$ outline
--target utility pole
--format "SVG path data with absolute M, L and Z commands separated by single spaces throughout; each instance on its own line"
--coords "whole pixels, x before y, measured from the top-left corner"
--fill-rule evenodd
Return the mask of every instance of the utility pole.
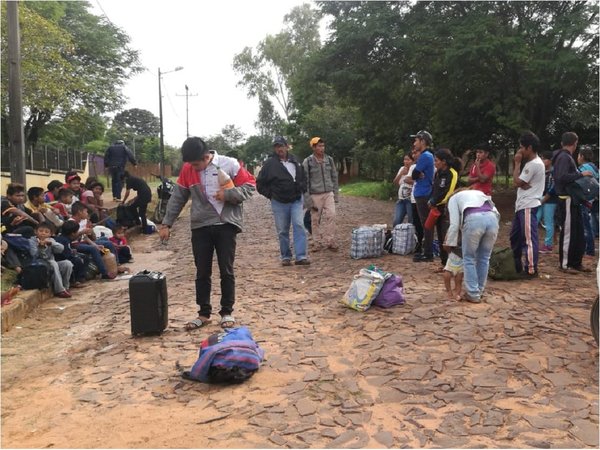
M 163 122 L 162 100 L 161 77 L 166 74 L 182 70 L 184 67 L 179 66 L 174 69 L 169 71 L 163 71 L 162 73 L 159 66 L 158 71 L 158 81 L 159 103 L 159 113 L 160 135 L 160 174 L 163 178 L 165 174 L 164 143 Z
M 22 110 L 22 105 L 20 35 L 18 16 L 18 1 L 7 1 L 6 5 L 8 40 L 8 60 L 9 66 L 8 71 L 9 113 L 9 136 L 11 171 L 11 182 L 26 185 L 26 171 L 24 137 Z
M 188 97 L 191 96 L 196 96 L 199 94 L 189 94 L 189 89 L 186 83 L 185 88 L 185 94 L 181 94 L 176 94 L 176 96 L 183 96 L 185 95 L 186 99 L 186 137 L 189 137 L 189 118 Z

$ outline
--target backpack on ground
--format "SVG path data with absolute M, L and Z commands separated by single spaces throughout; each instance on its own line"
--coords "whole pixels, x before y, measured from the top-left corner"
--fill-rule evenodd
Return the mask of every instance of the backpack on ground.
M 253 339 L 248 327 L 235 327 L 210 336 L 202 342 L 198 359 L 190 371 L 183 371 L 182 376 L 187 379 L 196 381 L 214 383 L 240 383 L 250 378 L 259 368 L 264 356 L 264 352 Z
M 124 205 L 120 204 L 122 205 L 117 206 L 117 223 L 120 225 L 128 228 L 140 223 L 136 208 L 128 205 Z
M 353 280 L 349 288 L 339 302 L 352 309 L 363 312 L 370 308 L 372 303 L 378 295 L 384 284 L 384 277 L 376 271 L 365 269 L 361 269 L 358 275 L 355 275 Z
M 393 243 L 392 246 L 392 251 L 394 254 L 407 255 L 415 251 L 417 244 L 417 239 L 415 226 L 411 223 L 403 223 L 395 226 L 392 232 Z
M 494 248 L 491 255 L 490 260 L 488 274 L 489 277 L 495 280 L 511 280 L 518 279 L 519 275 L 516 271 L 513 253 L 511 248 L 504 247 L 502 248 Z
M 18 277 L 18 283 L 24 290 L 45 289 L 49 287 L 50 283 L 51 268 L 46 260 L 40 259 L 35 259 L 23 267 L 21 272 Z
M 383 255 L 385 240 L 385 229 L 383 226 L 375 225 L 373 226 L 362 226 L 352 230 L 352 234 L 350 255 L 352 259 L 359 259 L 375 257 L 379 257 Z

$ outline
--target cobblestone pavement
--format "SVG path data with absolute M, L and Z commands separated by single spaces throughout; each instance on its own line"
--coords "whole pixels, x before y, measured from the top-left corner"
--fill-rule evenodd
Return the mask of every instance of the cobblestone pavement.
M 195 316 L 193 270 L 187 216 L 179 219 L 167 250 L 152 236 L 141 236 L 134 242 L 135 270 L 147 268 L 164 271 L 168 278 L 170 327 L 161 337 L 130 337 L 127 281 L 99 282 L 79 291 L 73 300 L 51 300 L 15 329 L 2 336 L 2 447 L 217 447 L 254 448 L 527 447 L 598 448 L 598 350 L 590 333 L 589 313 L 596 290 L 595 274 L 567 275 L 556 270 L 557 255 L 541 255 L 540 279 L 520 282 L 492 282 L 482 304 L 445 303 L 442 276 L 432 272 L 438 263 L 412 264 L 412 258 L 390 255 L 370 261 L 349 259 L 350 229 L 359 224 L 385 223 L 391 220 L 393 203 L 342 197 L 338 218 L 341 251 L 312 253 L 312 266 L 280 266 L 272 216 L 266 199 L 257 196 L 246 204 L 246 231 L 238 236 L 236 317 L 241 325 L 247 325 L 266 352 L 266 360 L 258 373 L 243 385 L 219 386 L 184 381 L 176 369 L 176 362 L 191 368 L 202 339 L 219 329 L 216 320 L 207 328 L 186 333 L 182 325 Z M 370 263 L 403 275 L 408 304 L 387 310 L 373 308 L 361 314 L 337 303 L 357 271 Z M 506 244 L 509 228 L 504 217 L 500 243 Z M 219 281 L 214 282 L 214 306 L 219 302 Z

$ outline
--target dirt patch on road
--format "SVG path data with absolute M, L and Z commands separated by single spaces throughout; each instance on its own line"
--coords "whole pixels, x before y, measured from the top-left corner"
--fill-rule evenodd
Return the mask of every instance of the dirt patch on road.
M 236 316 L 240 324 L 248 326 L 266 353 L 265 365 L 249 382 L 234 386 L 217 386 L 183 381 L 174 365 L 192 366 L 202 339 L 219 329 L 215 322 L 206 329 L 186 333 L 182 325 L 195 316 L 193 270 L 187 217 L 177 223 L 168 249 L 159 245 L 157 236 L 141 236 L 134 241 L 135 271 L 147 268 L 165 272 L 169 288 L 169 328 L 161 337 L 130 337 L 127 281 L 99 282 L 77 292 L 75 299 L 49 301 L 16 328 L 2 336 L 2 447 L 258 448 L 279 447 L 307 448 L 410 447 L 598 447 L 598 351 L 590 332 L 589 311 L 596 291 L 594 274 L 567 275 L 557 271 L 557 255 L 541 255 L 540 279 L 523 282 L 491 282 L 483 304 L 445 303 L 442 276 L 432 272 L 439 262 L 414 264 L 410 257 L 388 255 L 372 260 L 349 259 L 350 231 L 357 225 L 390 222 L 394 203 L 343 197 L 339 206 L 338 227 L 342 251 L 314 253 L 311 267 L 281 267 L 270 207 L 264 198 L 257 196 L 246 204 L 246 231 L 239 235 L 236 265 L 237 291 Z M 358 270 L 372 262 L 404 277 L 408 304 L 387 310 L 375 308 L 360 314 L 337 303 Z M 510 217 L 503 211 L 500 245 L 507 243 Z M 213 306 L 218 306 L 219 282 L 214 275 Z

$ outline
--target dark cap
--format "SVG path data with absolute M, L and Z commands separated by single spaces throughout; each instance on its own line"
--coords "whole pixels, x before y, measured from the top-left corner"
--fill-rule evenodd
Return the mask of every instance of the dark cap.
M 430 145 L 433 141 L 432 136 L 428 131 L 424 130 L 420 130 L 419 132 L 413 135 L 410 135 L 410 137 L 415 138 L 419 138 L 425 140 Z
M 273 146 L 287 146 L 288 144 L 286 140 L 283 136 L 276 136 L 273 141 Z

